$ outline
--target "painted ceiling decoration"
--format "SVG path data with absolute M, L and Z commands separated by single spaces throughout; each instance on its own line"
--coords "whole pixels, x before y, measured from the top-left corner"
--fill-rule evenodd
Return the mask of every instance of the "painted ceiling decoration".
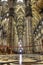
M 40 9 L 43 9 L 43 0 L 38 0 L 37 5 Z
M 35 27 L 37 27 L 38 22 L 39 24 L 39 19 L 40 21 L 42 17 L 40 13 L 39 13 L 41 10 L 39 6 L 38 5 L 40 1 L 41 8 L 43 4 L 41 5 L 41 4 L 43 1 L 41 0 L 36 1 L 38 0 L 31 0 L 32 10 L 32 16 L 33 14 L 32 23 L 33 29 L 34 31 Z
M 22 4 L 17 3 L 19 4 L 16 4 L 15 8 L 15 12 L 17 17 L 17 30 L 19 38 L 20 39 L 22 39 L 23 31 L 24 23 L 25 11 L 25 4 L 21 3 Z
M 32 9 L 32 15 L 33 17 L 32 17 L 32 27 L 33 27 L 33 30 L 37 25 L 39 23 L 39 21 L 43 17 L 43 14 L 42 13 L 43 13 L 43 0 L 31 0 L 31 1 L 30 0 L 16 0 L 16 2 L 18 1 L 18 3 L 15 4 L 15 0 L 13 4 L 13 0 L 11 0 L 11 2 L 9 3 L 10 0 L 8 0 L 8 3 L 7 0 L 1 0 L 2 3 L 0 7 L 0 15 L 3 16 L 6 13 L 6 15 L 5 16 L 7 16 L 7 13 L 9 10 L 10 7 L 13 7 L 14 8 L 14 11 L 17 14 L 17 18 L 18 20 L 21 19 L 21 21 L 26 14 L 29 14 L 29 5 L 31 5 L 31 9 Z M 7 1 L 4 4 L 3 1 Z M 25 10 L 26 10 L 26 14 L 25 14 Z M 26 1 L 23 3 L 23 1 Z M 29 4 L 29 1 L 30 1 L 30 4 Z M 10 6 L 10 4 L 12 5 Z M 42 11 L 42 13 L 40 13 Z M 1 13 L 1 12 L 3 12 Z M 19 3 L 20 2 L 20 3 Z M 21 2 L 22 2 L 22 3 Z M 14 4 L 15 4 L 15 5 Z M 10 7 L 9 7 L 10 6 Z M 21 15 L 22 14 L 22 15 Z M 0 18 L 1 18 L 1 17 Z
M 20 11 L 20 12 L 22 11 L 23 13 L 26 12 L 24 10 L 25 5 L 24 4 L 23 5 L 22 4 L 19 5 L 18 3 L 15 8 L 15 11 L 17 14 Z M 22 10 L 20 11 L 20 10 Z

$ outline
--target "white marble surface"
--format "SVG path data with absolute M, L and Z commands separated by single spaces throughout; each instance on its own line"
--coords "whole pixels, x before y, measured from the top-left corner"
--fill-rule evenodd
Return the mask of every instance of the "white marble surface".
M 27 54 L 23 54 L 23 56 L 22 56 L 23 58 L 22 58 L 22 62 L 33 62 L 33 63 L 39 60 L 42 60 L 42 61 L 37 62 L 37 64 L 32 64 L 32 65 L 40 65 L 40 64 L 43 65 L 43 55 L 31 54 L 30 55 L 29 54 L 27 55 Z M 16 62 L 19 62 L 19 54 L 16 55 L 14 54 L 12 55 L 11 53 L 10 55 L 0 55 L 0 63 L 8 63 L 9 61 L 10 65 L 13 65 L 13 63 L 11 63 L 16 61 Z M 15 64 L 14 65 L 15 65 Z

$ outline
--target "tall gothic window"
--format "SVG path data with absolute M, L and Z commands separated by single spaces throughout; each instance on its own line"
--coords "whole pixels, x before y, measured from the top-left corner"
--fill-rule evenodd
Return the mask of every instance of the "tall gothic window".
M 23 2 L 23 0 L 17 0 L 17 2 Z

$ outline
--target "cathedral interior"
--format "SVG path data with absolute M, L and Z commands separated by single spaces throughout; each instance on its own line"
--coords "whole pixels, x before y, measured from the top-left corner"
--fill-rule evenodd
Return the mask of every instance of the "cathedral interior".
M 43 65 L 43 0 L 0 0 L 0 64 L 3 65 L 4 64 L 11 65 L 15 64 L 13 65 L 27 65 L 25 64 L 30 65 Z

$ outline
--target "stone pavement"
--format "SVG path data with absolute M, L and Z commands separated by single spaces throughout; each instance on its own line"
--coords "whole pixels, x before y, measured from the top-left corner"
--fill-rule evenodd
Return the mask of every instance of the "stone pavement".
M 22 58 L 23 56 L 22 60 L 23 64 L 21 65 L 43 65 L 43 55 L 35 54 L 23 54 Z M 10 63 L 10 65 L 19 65 L 19 58 L 19 54 L 14 54 L 12 55 L 0 55 L 0 62 L 13 62 L 14 60 L 14 62 L 17 61 L 18 63 Z M 4 64 L 2 65 L 6 65 L 8 64 Z M 6 61 L 4 61 L 4 60 L 5 60 Z

